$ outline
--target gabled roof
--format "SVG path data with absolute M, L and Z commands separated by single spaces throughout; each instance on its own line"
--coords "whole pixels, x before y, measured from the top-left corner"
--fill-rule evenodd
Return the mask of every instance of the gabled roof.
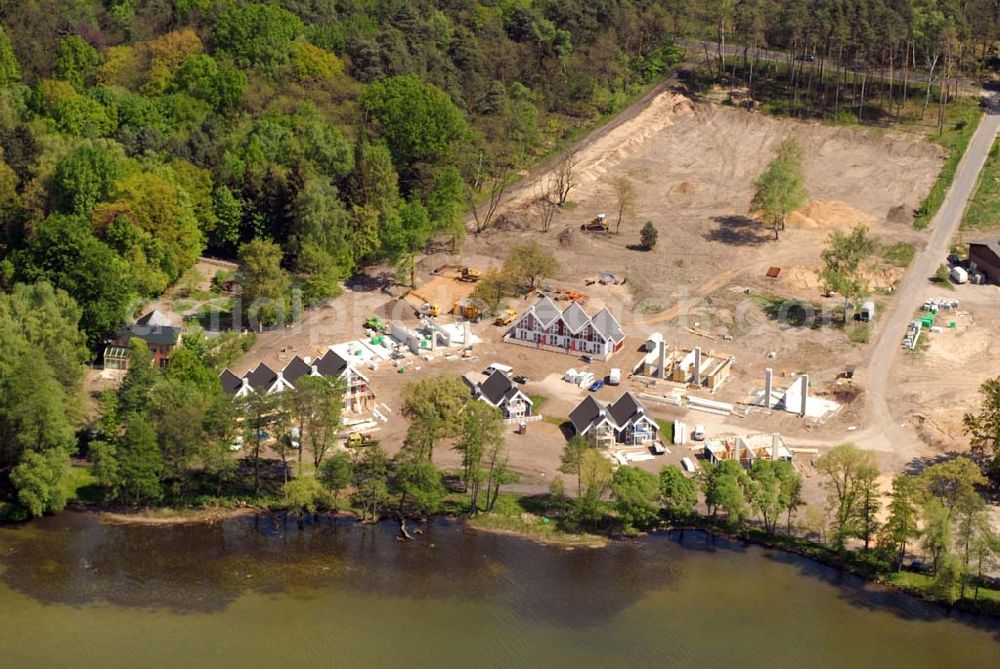
M 182 331 L 180 327 L 175 327 L 166 316 L 156 309 L 140 317 L 133 325 L 121 327 L 118 336 L 119 340 L 128 340 L 134 337 L 155 345 L 168 345 L 173 346 L 177 341 Z
M 992 239 L 987 239 L 970 242 L 970 250 L 972 246 L 981 246 L 987 248 L 994 255 L 997 260 L 1000 260 L 1000 238 L 994 238 Z
M 157 310 L 154 310 L 142 316 L 136 321 L 136 325 L 155 327 L 173 327 L 173 323 L 163 314 Z
M 570 421 L 573 425 L 577 434 L 583 434 L 601 417 L 604 410 L 600 403 L 591 395 L 587 395 L 584 399 L 570 414 Z
M 513 383 L 506 374 L 500 371 L 494 371 L 487 379 L 478 385 L 479 393 L 492 404 L 497 406 L 512 389 L 516 390 Z
M 562 312 L 562 317 L 566 325 L 572 333 L 576 333 L 583 329 L 591 320 L 585 311 L 577 302 L 574 302 Z
M 304 376 L 309 376 L 312 372 L 312 366 L 307 363 L 299 356 L 295 356 L 286 366 L 282 372 L 282 375 L 287 382 L 294 385 L 297 380 Z
M 593 326 L 600 334 L 616 343 L 621 342 L 624 338 L 624 334 L 618 321 L 605 307 L 593 317 L 592 322 Z
M 344 374 L 348 367 L 348 362 L 331 349 L 316 363 L 316 369 L 320 375 L 338 378 Z
M 541 296 L 532 307 L 533 312 L 541 327 L 546 328 L 552 324 L 560 315 L 560 311 L 557 305 L 551 299 L 546 296 Z
M 239 391 L 243 384 L 243 379 L 237 376 L 228 369 L 225 369 L 219 376 L 220 381 L 223 391 L 228 394 L 233 395 Z
M 478 390 L 481 396 L 494 406 L 500 406 L 504 401 L 508 401 L 520 393 L 528 404 L 533 404 L 530 398 L 523 394 L 518 386 L 512 382 L 508 376 L 502 372 L 498 371 L 494 371 L 487 379 L 478 385 Z
M 253 371 L 249 372 L 246 376 L 250 386 L 256 390 L 267 390 L 271 388 L 277 380 L 278 374 L 261 362 Z
M 616 401 L 608 406 L 609 413 L 615 424 L 619 427 L 623 427 L 636 419 L 639 415 L 645 413 L 645 408 L 630 392 L 626 392 Z

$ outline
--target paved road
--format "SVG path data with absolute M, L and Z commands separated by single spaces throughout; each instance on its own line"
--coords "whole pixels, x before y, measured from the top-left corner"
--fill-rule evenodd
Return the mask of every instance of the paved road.
M 984 115 L 958 167 L 953 183 L 931 225 L 931 232 L 925 248 L 918 254 L 899 287 L 891 311 L 881 319 L 868 366 L 869 409 L 871 413 L 873 430 L 883 436 L 883 445 L 895 450 L 914 438 L 912 432 L 905 432 L 891 419 L 886 396 L 891 368 L 902 347 L 902 340 L 907 326 L 917 309 L 934 290 L 928 280 L 946 259 L 951 241 L 959 227 L 968 201 L 975 191 L 979 176 L 1000 127 L 1000 115 Z

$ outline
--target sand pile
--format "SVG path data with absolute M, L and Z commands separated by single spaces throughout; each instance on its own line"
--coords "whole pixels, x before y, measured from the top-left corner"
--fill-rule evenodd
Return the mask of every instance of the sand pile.
M 787 219 L 787 227 L 791 228 L 811 230 L 842 229 L 849 229 L 861 224 L 872 226 L 875 222 L 875 218 L 841 201 L 812 201 L 803 208 L 792 213 Z
M 798 266 L 786 269 L 782 271 L 781 278 L 785 285 L 795 289 L 806 290 L 819 289 L 821 282 L 819 275 L 819 269 L 816 267 L 804 266 Z

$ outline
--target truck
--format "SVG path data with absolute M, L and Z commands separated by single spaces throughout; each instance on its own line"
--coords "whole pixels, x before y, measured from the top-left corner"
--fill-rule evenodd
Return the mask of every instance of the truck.
M 479 281 L 481 277 L 481 272 L 477 269 L 469 267 L 462 267 L 461 269 L 460 280 L 466 282 L 474 283 Z
M 504 309 L 497 317 L 494 321 L 494 324 L 498 326 L 504 326 L 509 325 L 516 319 L 517 315 L 515 311 L 511 309 Z
M 439 306 L 435 304 L 425 303 L 420 307 L 420 315 L 425 316 L 433 317 L 437 317 L 441 315 L 441 310 Z
M 969 273 L 962 267 L 957 265 L 951 268 L 950 273 L 951 281 L 956 284 L 963 284 L 969 281 Z
M 621 381 L 621 368 L 611 368 L 607 380 L 608 385 L 615 386 L 620 385 Z

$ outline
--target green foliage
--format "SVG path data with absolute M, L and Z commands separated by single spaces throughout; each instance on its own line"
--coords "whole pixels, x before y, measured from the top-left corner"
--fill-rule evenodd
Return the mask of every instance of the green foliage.
M 47 513 L 54 513 L 62 510 L 67 502 L 63 482 L 69 466 L 68 452 L 57 448 L 43 452 L 29 451 L 10 474 L 10 479 L 17 492 L 18 504 L 29 517 L 39 517 Z
M 93 144 L 84 144 L 59 160 L 55 167 L 51 182 L 52 195 L 56 208 L 65 213 L 86 216 L 90 215 L 98 203 L 107 199 L 116 181 L 123 175 L 122 155 L 110 147 Z
M 126 311 L 133 295 L 128 265 L 106 245 L 93 236 L 88 222 L 80 218 L 55 214 L 42 221 L 34 231 L 16 266 L 18 279 L 24 281 L 46 280 L 70 295 L 81 306 L 80 328 L 87 336 L 88 345 L 95 347 L 106 334 L 117 330 L 127 315 Z
M 402 170 L 411 168 L 415 163 L 433 161 L 449 155 L 453 143 L 462 138 L 467 131 L 463 116 L 445 92 L 413 75 L 403 75 L 386 79 L 372 84 L 360 98 L 361 105 L 376 121 L 392 152 L 395 164 Z
M 57 78 L 68 82 L 78 90 L 82 90 L 87 82 L 93 78 L 100 63 L 100 56 L 96 49 L 78 35 L 70 35 L 60 40 L 53 66 L 53 75 Z
M 850 537 L 862 537 L 867 543 L 874 531 L 878 505 L 877 482 L 879 472 L 873 451 L 864 451 L 851 444 L 845 444 L 830 449 L 817 460 L 816 466 L 823 478 L 822 484 L 827 492 L 828 506 L 831 511 L 834 547 L 841 551 Z
M 1000 481 L 1000 378 L 985 380 L 980 387 L 982 402 L 978 412 L 970 412 L 965 414 L 963 418 L 964 431 L 970 438 L 970 445 L 977 454 L 983 455 L 989 458 L 987 472 L 991 480 L 995 482 Z
M 741 525 L 748 515 L 750 510 L 748 495 L 748 490 L 751 484 L 750 480 L 740 463 L 733 460 L 725 460 L 716 465 L 707 465 L 703 472 L 702 482 L 705 501 L 713 518 L 720 509 L 727 514 L 727 521 L 733 525 Z
M 216 20 L 213 36 L 216 47 L 230 55 L 239 67 L 255 66 L 267 69 L 284 64 L 291 56 L 294 40 L 302 34 L 304 28 L 301 20 L 292 13 L 277 6 L 258 3 L 251 3 L 224 11 Z
M 779 229 L 783 229 L 788 215 L 806 204 L 808 197 L 804 184 L 803 152 L 794 139 L 789 138 L 783 141 L 779 146 L 775 157 L 764 172 L 754 182 L 755 192 L 750 206 L 751 212 L 759 216 L 765 225 L 773 228 L 777 239 Z
M 559 265 L 554 255 L 536 242 L 532 241 L 511 247 L 505 260 L 502 271 L 516 285 L 534 289 L 539 281 L 552 277 L 559 271 Z
M 652 525 L 657 520 L 658 508 L 656 504 L 659 491 L 659 482 L 654 474 L 634 467 L 620 466 L 614 473 L 611 483 L 611 491 L 616 503 L 617 510 L 627 531 Z
M 879 245 L 877 240 L 870 236 L 867 226 L 858 225 L 847 234 L 837 230 L 830 234 L 827 247 L 821 254 L 824 267 L 820 273 L 820 277 L 827 290 L 834 291 L 844 296 L 845 300 L 858 298 L 866 294 L 869 288 L 861 269 L 877 251 Z M 845 321 L 847 316 L 845 305 Z
M 640 245 L 642 249 L 649 251 L 656 247 L 658 235 L 658 230 L 651 221 L 647 221 L 640 230 Z
M 414 456 L 411 452 L 404 451 L 396 458 L 391 488 L 399 495 L 399 509 L 401 514 L 414 513 L 425 516 L 438 512 L 447 491 L 443 483 L 441 471 L 428 459 Z
M 286 482 L 283 487 L 286 503 L 289 509 L 301 514 L 316 514 L 318 504 L 324 499 L 324 492 L 320 482 L 313 478 L 299 478 Z
M 694 480 L 687 478 L 682 470 L 674 464 L 662 468 L 659 475 L 659 486 L 660 498 L 669 516 L 673 519 L 683 518 L 691 514 L 697 501 L 697 487 Z
M 242 290 L 242 296 L 246 317 L 253 323 L 263 326 L 269 326 L 291 321 L 291 315 L 289 287 L 290 283 L 286 272 L 281 266 L 283 254 L 280 246 L 272 242 L 261 240 L 254 240 L 241 246 L 239 252 L 239 261 L 238 280 Z
M 14 52 L 9 38 L 4 28 L 0 25 L 0 88 L 5 88 L 19 82 L 21 78 L 21 70 L 20 65 Z
M 334 496 L 334 505 L 336 505 L 341 491 L 345 490 L 350 484 L 353 479 L 353 469 L 350 456 L 345 452 L 339 451 L 323 462 L 318 471 L 318 477 L 324 488 Z

